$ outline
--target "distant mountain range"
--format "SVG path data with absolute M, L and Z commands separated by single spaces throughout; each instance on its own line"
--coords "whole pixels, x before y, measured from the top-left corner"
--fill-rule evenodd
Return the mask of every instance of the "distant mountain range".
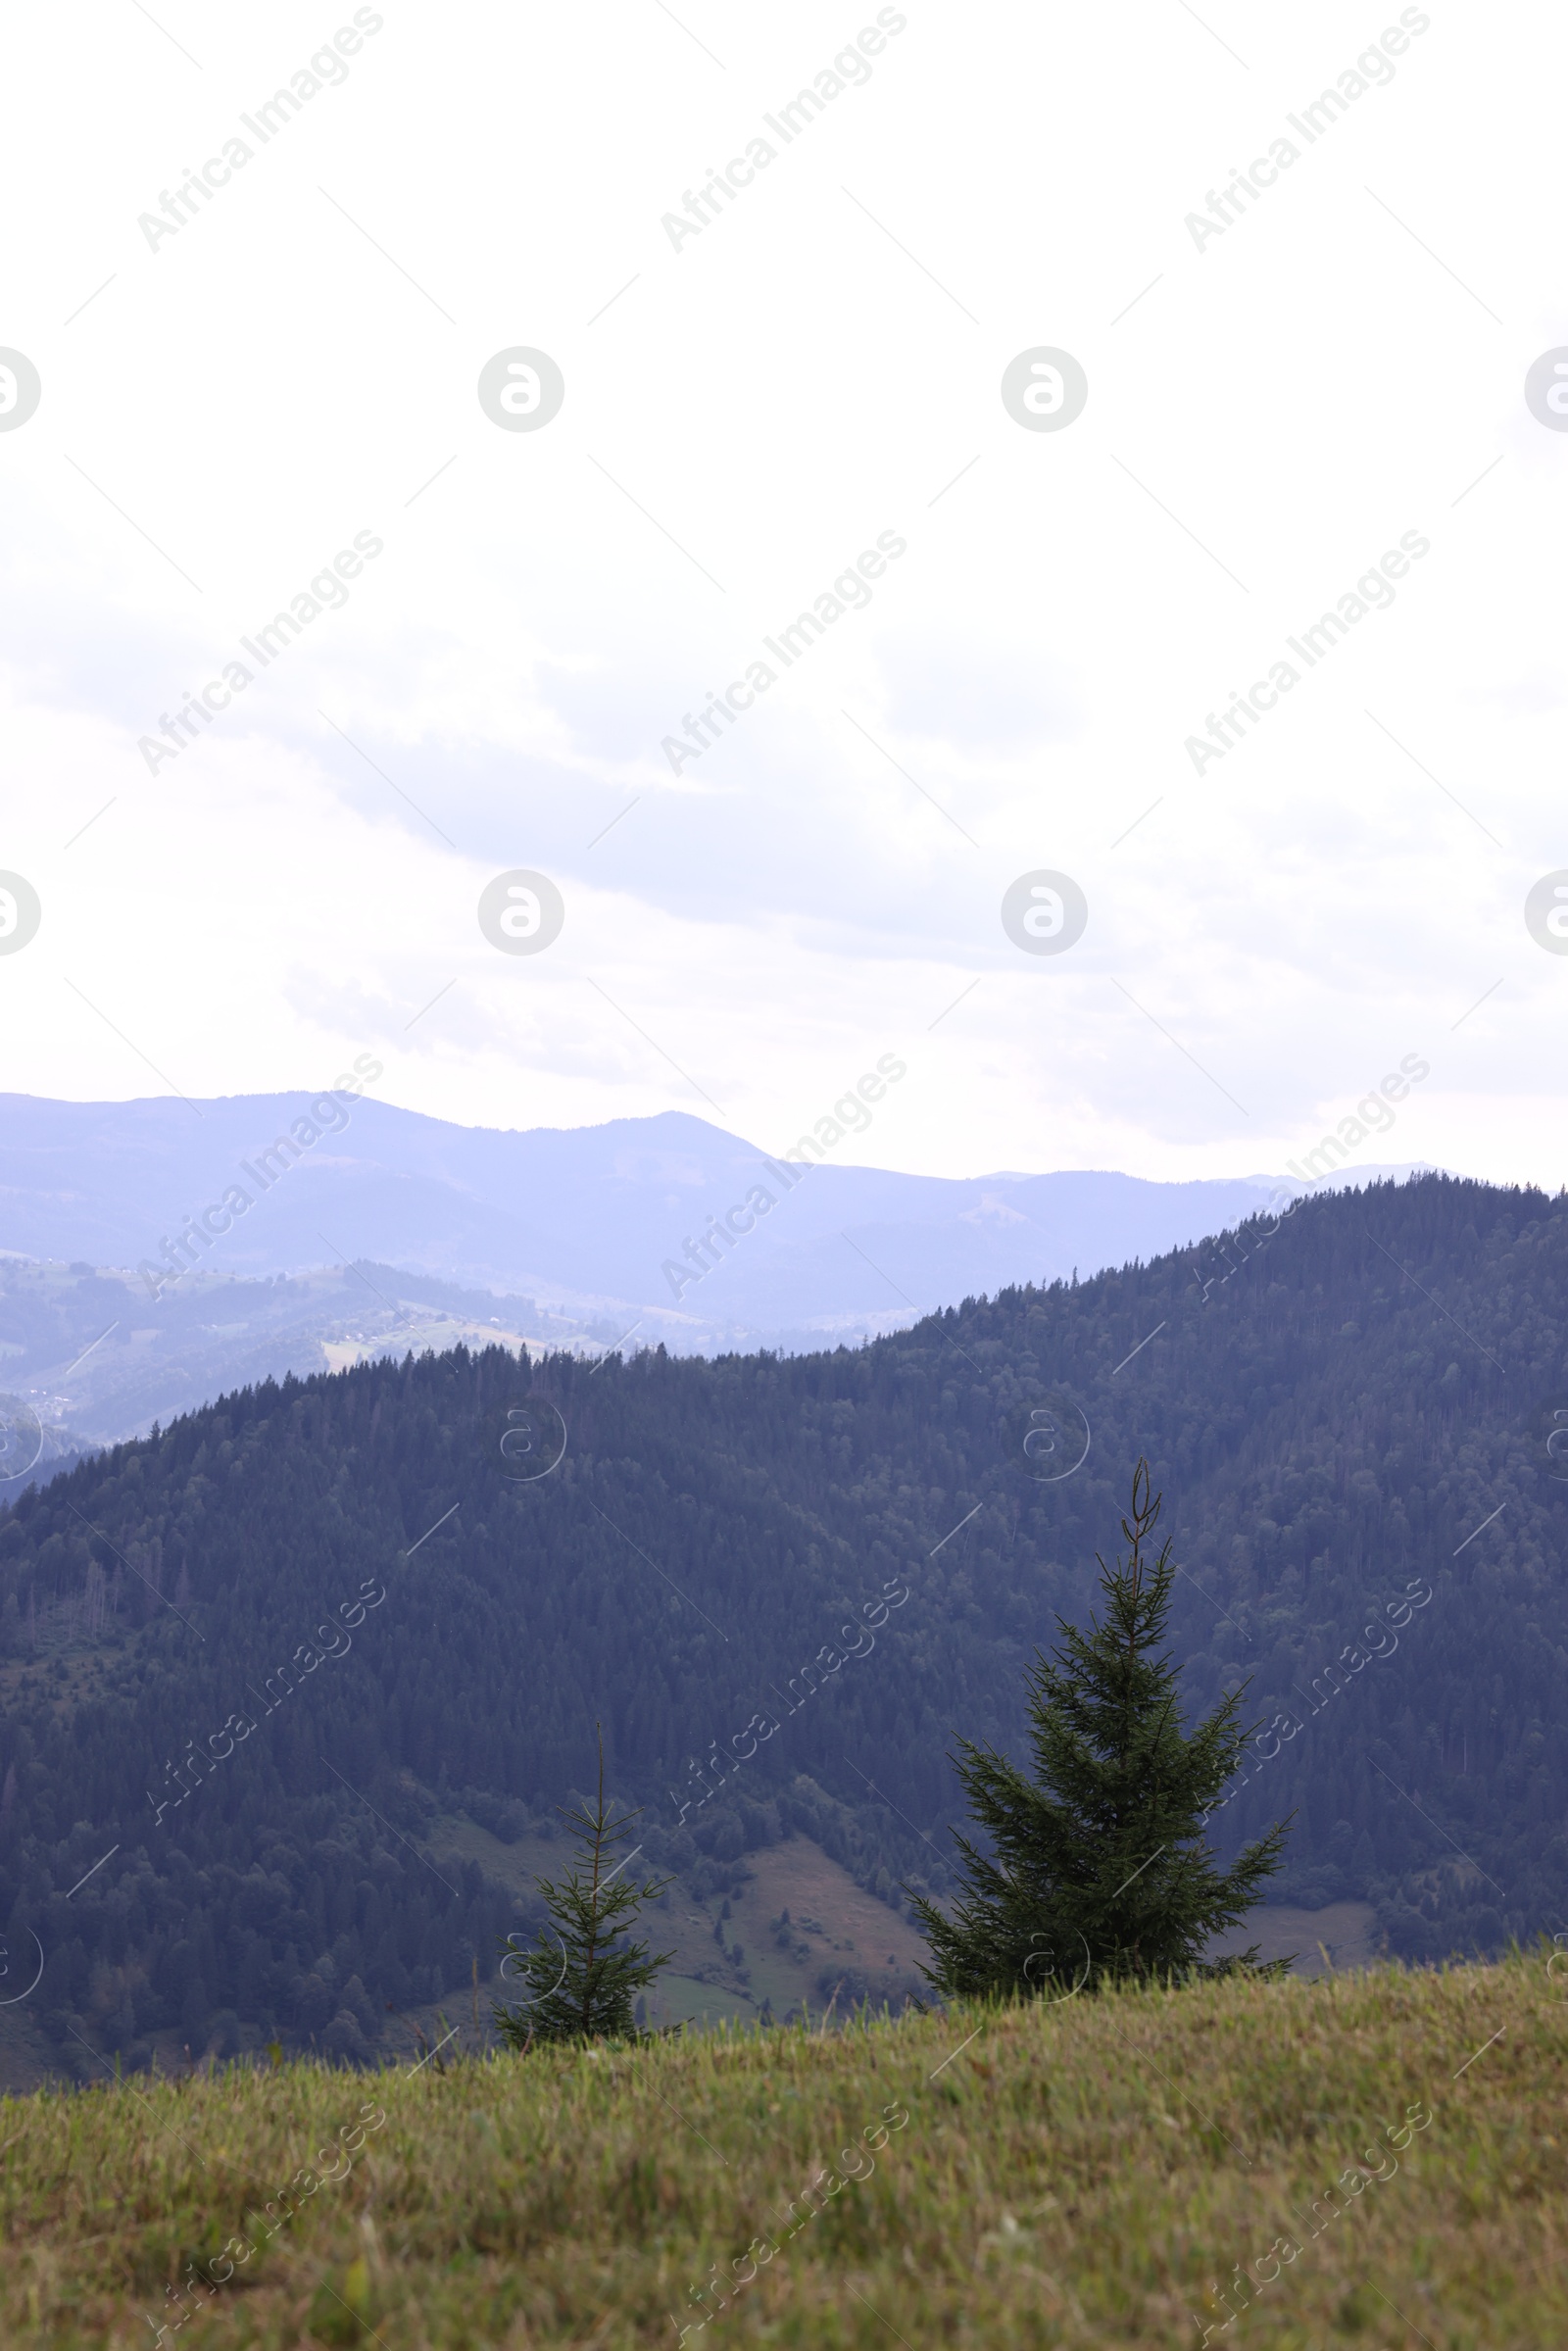
M 617 1334 L 615 1327 L 557 1319 L 528 1299 L 475 1292 L 369 1261 L 287 1275 L 241 1278 L 196 1270 L 153 1304 L 134 1272 L 0 1256 L 0 1505 L 105 1442 L 146 1431 L 233 1389 L 296 1374 L 338 1369 L 372 1356 L 440 1351 L 460 1344 L 604 1348 Z
M 0 1095 L 0 1252 L 57 1268 L 51 1311 L 15 1277 L 0 1292 L 0 1379 L 46 1399 L 56 1417 L 115 1435 L 273 1368 L 318 1369 L 392 1344 L 443 1316 L 560 1344 L 664 1343 L 673 1352 L 812 1347 L 899 1327 L 950 1301 L 1148 1258 L 1236 1224 L 1299 1184 L 1263 1177 L 1163 1184 L 1110 1172 L 1002 1173 L 962 1181 L 780 1160 L 700 1119 L 674 1112 L 574 1130 L 469 1130 L 366 1098 L 291 1094 L 83 1103 Z M 120 1327 L 77 1371 L 72 1358 L 111 1323 Z M 280 1299 L 271 1277 L 325 1276 Z M 109 1284 L 68 1299 L 94 1269 L 113 1269 Z M 134 1379 L 128 1347 L 159 1374 Z M 1346 1173 L 1358 1182 L 1397 1170 L 1371 1167 Z M 387 1268 L 424 1284 L 387 1284 Z

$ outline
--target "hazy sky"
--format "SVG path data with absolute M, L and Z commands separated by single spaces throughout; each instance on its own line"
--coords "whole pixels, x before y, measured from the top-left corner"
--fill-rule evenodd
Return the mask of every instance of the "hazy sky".
M 1568 352 L 1560 118 L 1568 40 L 1560 10 L 1135 0 L 1116 9 L 633 0 L 459 9 L 92 0 L 12 17 L 0 150 L 11 249 L 0 322 L 4 690 L 0 867 L 37 893 L 36 936 L 25 892 L 0 899 L 0 1086 L 74 1099 L 318 1087 L 370 1053 L 380 1098 L 474 1125 L 576 1124 L 679 1106 L 777 1148 L 890 1052 L 910 1074 L 842 1159 L 949 1174 L 1093 1165 L 1190 1176 L 1279 1169 L 1408 1057 L 1431 1066 L 1365 1155 L 1560 1183 L 1565 957 L 1530 935 L 1526 895 L 1568 863 L 1561 662 L 1567 416 L 1545 398 Z M 565 921 L 543 953 L 504 954 L 480 931 L 480 893 L 516 868 L 550 877 Z M 1008 887 L 1041 871 L 1068 876 L 1088 906 L 1084 932 L 1059 955 L 1025 953 L 1003 928 Z M 697 755 L 664 747 L 750 670 L 752 701 Z M 220 709 L 176 754 L 161 731 L 213 680 Z M 1221 757 L 1206 729 L 1260 680 L 1255 714 Z

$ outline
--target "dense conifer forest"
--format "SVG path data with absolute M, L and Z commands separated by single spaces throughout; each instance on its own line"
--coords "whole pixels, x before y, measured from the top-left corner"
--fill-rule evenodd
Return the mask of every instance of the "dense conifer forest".
M 1188 1706 L 1205 1708 L 1249 1675 L 1250 1766 L 1208 1827 L 1221 1857 L 1295 1812 L 1277 1898 L 1374 1901 L 1392 1952 L 1418 1961 L 1568 1925 L 1567 1465 L 1567 1219 L 1563 1198 L 1434 1177 L 1327 1197 L 1149 1264 L 964 1303 L 861 1349 L 795 1357 L 540 1359 L 467 1349 L 245 1390 L 75 1467 L 0 1515 L 0 1922 L 11 1986 L 44 1969 L 32 2005 L 65 2073 L 145 2056 L 146 2035 L 177 2027 L 194 2048 L 238 2046 L 242 2029 L 363 2060 L 398 2009 L 485 1985 L 525 1906 L 475 1863 L 435 1862 L 419 1841 L 433 1817 L 462 1811 L 508 1840 L 593 1786 L 598 1724 L 615 1797 L 644 1806 L 645 1861 L 708 1891 L 761 1845 L 810 1835 L 885 1901 L 944 1892 L 959 1795 L 947 1756 L 959 1736 L 1019 1750 L 1028 1661 L 1087 1613 L 1138 1455 L 1148 1456 L 1179 1566 L 1170 1636 Z

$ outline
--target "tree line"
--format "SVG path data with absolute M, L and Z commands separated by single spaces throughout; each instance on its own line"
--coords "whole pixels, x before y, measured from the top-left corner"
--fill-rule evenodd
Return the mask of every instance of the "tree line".
M 868 1347 L 795 1357 L 537 1359 L 468 1349 L 247 1389 L 75 1467 L 0 1517 L 0 1920 L 12 1953 L 45 1952 L 35 2006 L 59 2043 L 126 2053 L 171 2025 L 216 2045 L 247 2029 L 358 2056 L 396 2007 L 485 1980 L 526 1906 L 476 1866 L 433 1865 L 415 1845 L 439 1812 L 517 1831 L 595 1786 L 597 1722 L 616 1799 L 645 1807 L 651 1866 L 713 1888 L 746 1853 L 787 1834 L 812 1834 L 863 1883 L 897 1901 L 951 1892 L 948 1828 L 964 1816 L 956 1740 L 1014 1749 L 1029 1727 L 1025 1666 L 1093 1597 L 1096 1551 L 1146 1456 L 1178 1542 L 1169 1619 L 1184 1706 L 1202 1714 L 1250 1676 L 1245 1715 L 1261 1726 L 1211 1814 L 1225 1865 L 1289 1813 L 1296 1825 L 1273 1891 L 1293 1900 L 1371 1899 L 1396 1951 L 1419 1959 L 1564 1925 L 1568 1897 L 1564 1472 L 1550 1439 L 1568 1420 L 1568 1238 L 1561 1198 L 1434 1177 L 1317 1199 L 1211 1244 L 1094 1277 L 966 1301 Z M 566 1429 L 560 1461 L 534 1477 L 502 1439 L 553 1406 Z

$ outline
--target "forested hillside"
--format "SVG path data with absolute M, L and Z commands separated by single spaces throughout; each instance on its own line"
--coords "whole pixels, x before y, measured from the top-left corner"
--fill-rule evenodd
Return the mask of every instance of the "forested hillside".
M 11 1996 L 44 1966 L 32 2004 L 67 2069 L 177 2025 L 194 2046 L 234 2044 L 241 2026 L 361 2056 L 399 2008 L 486 1980 L 516 1900 L 474 1863 L 437 1868 L 418 1840 L 438 1809 L 514 1837 L 590 1775 L 599 1721 L 614 1790 L 647 1806 L 647 1855 L 708 1890 L 759 1847 L 807 1832 L 895 1904 L 899 1877 L 942 1890 L 955 1788 L 944 1756 L 956 1734 L 1017 1742 L 1024 1659 L 1087 1603 L 1141 1452 L 1149 1456 L 1182 1569 L 1172 1641 L 1195 1707 L 1248 1674 L 1260 1730 L 1251 1776 L 1210 1825 L 1221 1853 L 1296 1808 L 1282 1894 L 1312 1903 L 1362 1894 L 1377 1902 L 1393 1950 L 1416 1959 L 1568 1923 L 1567 1467 L 1547 1447 L 1568 1417 L 1568 1225 L 1563 1199 L 1427 1178 L 1311 1200 L 1218 1243 L 1093 1279 L 971 1301 L 860 1350 L 793 1358 L 579 1360 L 463 1350 L 244 1392 L 76 1467 L 0 1517 L 0 1905 Z

